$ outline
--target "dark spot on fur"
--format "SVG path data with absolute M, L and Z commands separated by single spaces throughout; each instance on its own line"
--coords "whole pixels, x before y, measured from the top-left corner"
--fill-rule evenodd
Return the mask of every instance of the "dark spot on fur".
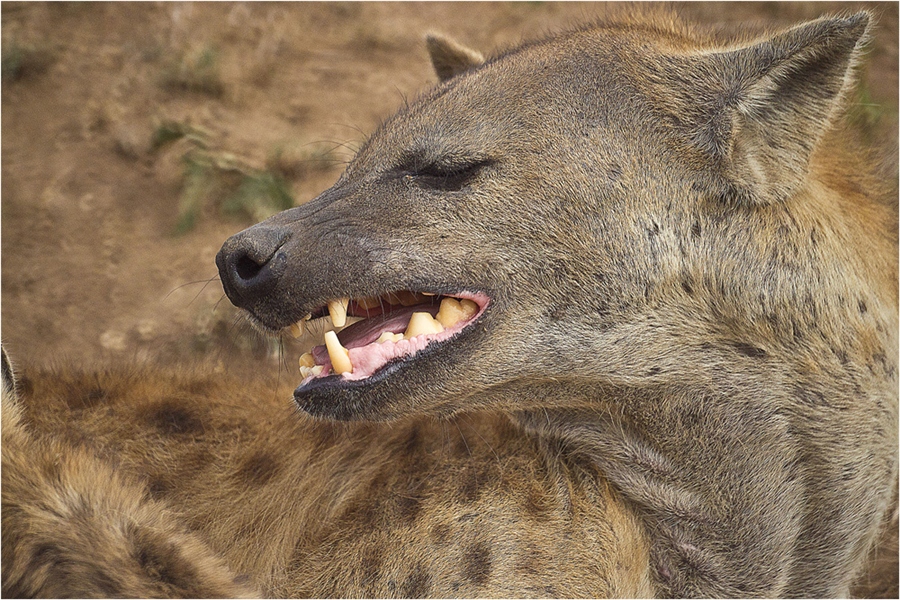
M 615 163 L 610 163 L 608 170 L 608 178 L 610 182 L 614 182 L 620 179 L 623 172 L 622 168 L 619 164 Z
M 844 365 L 848 364 L 849 360 L 847 353 L 843 349 L 839 348 L 832 348 L 832 352 L 838 359 L 841 364 Z
M 149 494 L 156 499 L 160 499 L 170 492 L 174 488 L 173 484 L 169 481 L 159 477 L 155 477 L 150 480 L 147 487 Z
M 203 424 L 199 417 L 182 405 L 182 401 L 172 398 L 164 401 L 148 409 L 147 416 L 148 423 L 164 435 L 195 435 L 202 434 L 204 430 Z
M 409 431 L 407 436 L 402 446 L 401 452 L 404 457 L 410 457 L 416 454 L 420 448 L 423 441 L 418 426 L 413 426 Z
M 460 495 L 463 501 L 467 503 L 475 502 L 479 497 L 481 489 L 481 480 L 477 469 L 470 466 L 466 471 L 466 475 L 463 480 L 460 490 Z
M 689 296 L 693 296 L 694 291 L 691 280 L 685 277 L 681 283 L 682 288 Z
M 529 545 L 525 550 L 525 553 L 517 563 L 516 570 L 522 573 L 533 575 L 538 575 L 545 566 L 551 562 L 548 559 L 539 549 Z
M 371 549 L 365 553 L 360 562 L 359 566 L 359 570 L 361 577 L 361 582 L 364 587 L 374 586 L 378 582 L 382 563 L 382 555 L 376 550 Z
M 147 531 L 140 530 L 133 533 L 134 547 L 134 556 L 141 568 L 151 579 L 160 583 L 171 594 L 176 591 L 189 596 L 194 596 L 202 591 L 198 576 L 191 564 L 174 545 Z
M 659 226 L 656 222 L 652 222 L 651 226 L 646 229 L 648 237 L 652 239 L 659 234 L 660 230 Z
M 861 299 L 858 302 L 858 309 L 860 314 L 866 314 L 867 312 L 867 305 L 865 301 Z
M 794 397 L 795 397 L 804 404 L 809 406 L 820 407 L 829 405 L 825 397 L 821 392 L 797 386 L 794 390 Z
M 25 396 L 29 396 L 33 394 L 34 389 L 33 382 L 30 378 L 26 376 L 22 376 L 16 380 L 15 384 L 16 392 L 20 395 Z
M 100 405 L 108 402 L 110 398 L 108 392 L 99 386 L 86 390 L 76 388 L 70 390 L 65 399 L 67 406 L 71 409 L 75 410 L 92 409 Z
M 658 374 L 662 371 L 660 367 L 656 366 L 651 368 L 647 371 L 647 375 L 650 376 Z
M 752 358 L 765 358 L 767 354 L 765 350 L 749 344 L 737 342 L 732 344 L 732 345 L 737 352 L 745 356 Z
M 563 306 L 557 306 L 551 308 L 548 312 L 548 316 L 550 320 L 554 322 L 558 322 L 566 320 L 566 308 Z
M 450 536 L 450 526 L 444 523 L 440 523 L 431 527 L 429 530 L 429 538 L 433 540 L 436 544 L 441 545 L 445 544 L 448 540 Z
M 424 598 L 430 593 L 431 583 L 431 577 L 422 563 L 417 562 L 412 571 L 400 587 L 401 597 L 408 598 Z
M 421 506 L 422 498 L 418 495 L 411 493 L 396 496 L 396 508 L 398 517 L 405 522 L 410 523 L 416 520 L 421 510 Z
M 483 585 L 489 581 L 492 568 L 492 563 L 490 547 L 484 542 L 479 542 L 468 549 L 465 553 L 463 558 L 464 568 L 464 574 L 467 579 L 476 585 Z
M 252 486 L 262 486 L 269 482 L 280 470 L 280 462 L 276 456 L 270 453 L 263 452 L 259 452 L 247 458 L 241 465 L 235 473 L 234 478 L 239 482 Z

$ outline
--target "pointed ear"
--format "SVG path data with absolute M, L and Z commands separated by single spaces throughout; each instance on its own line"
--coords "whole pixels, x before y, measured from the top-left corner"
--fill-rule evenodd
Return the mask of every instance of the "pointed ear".
M 766 41 L 740 49 L 697 57 L 689 85 L 692 101 L 685 96 L 683 105 L 693 105 L 679 122 L 689 124 L 689 143 L 707 157 L 705 163 L 712 166 L 712 185 L 716 194 L 760 204 L 780 201 L 793 195 L 806 179 L 810 157 L 825 133 L 840 115 L 845 97 L 853 84 L 853 70 L 868 36 L 870 17 L 864 12 L 845 18 L 825 18 L 795 27 Z
M 484 58 L 479 52 L 467 48 L 455 41 L 442 35 L 432 33 L 426 36 L 427 48 L 434 68 L 441 83 L 461 73 L 484 63 Z

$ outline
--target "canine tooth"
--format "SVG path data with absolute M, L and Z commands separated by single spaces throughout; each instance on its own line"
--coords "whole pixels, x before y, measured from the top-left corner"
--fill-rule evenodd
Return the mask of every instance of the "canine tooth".
M 422 296 L 432 297 L 436 295 L 435 293 L 427 292 L 420 292 Z
M 347 310 L 349 303 L 349 298 L 343 298 L 336 300 L 328 301 L 328 309 L 332 322 L 335 327 L 342 327 L 346 324 Z
M 308 352 L 301 355 L 299 359 L 299 363 L 301 367 L 305 367 L 310 368 L 316 365 L 314 357 L 311 353 Z
M 349 354 L 346 348 L 341 345 L 334 331 L 328 331 L 324 337 L 325 343 L 332 365 L 334 372 L 340 374 L 352 372 L 352 364 L 349 358 Z
M 414 312 L 411 317 L 404 335 L 407 339 L 418 335 L 438 333 L 444 330 L 444 327 L 427 312 Z

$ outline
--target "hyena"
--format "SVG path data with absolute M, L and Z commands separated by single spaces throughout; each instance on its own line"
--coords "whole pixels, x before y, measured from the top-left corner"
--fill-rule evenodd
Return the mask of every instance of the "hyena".
M 260 398 L 257 378 L 134 367 L 124 372 L 27 374 L 3 399 L 3 592 L 9 595 L 544 596 L 838 596 L 848 594 L 890 508 L 897 479 L 897 218 L 895 181 L 880 172 L 875 151 L 856 141 L 843 116 L 870 25 L 868 13 L 810 21 L 768 37 L 722 41 L 665 17 L 623 18 L 533 42 L 490 58 L 437 35 L 427 44 L 441 83 L 379 126 L 332 188 L 303 206 L 288 210 L 227 240 L 216 259 L 226 294 L 260 328 L 277 336 L 324 319 L 337 329 L 300 357 L 300 380 L 291 405 Z

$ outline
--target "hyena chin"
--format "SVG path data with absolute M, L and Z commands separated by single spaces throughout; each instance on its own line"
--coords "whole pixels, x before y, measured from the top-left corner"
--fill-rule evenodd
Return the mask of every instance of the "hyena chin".
M 892 506 L 897 480 L 897 178 L 878 175 L 873 151 L 851 136 L 844 113 L 854 89 L 854 72 L 871 32 L 868 12 L 800 24 L 770 37 L 724 41 L 663 17 L 622 18 L 531 43 L 490 58 L 436 34 L 427 43 L 440 84 L 382 124 L 329 191 L 229 238 L 216 258 L 225 292 L 260 327 L 277 335 L 327 317 L 337 329 L 303 354 L 293 405 L 260 398 L 258 379 L 140 368 L 98 373 L 30 372 L 3 393 L 3 591 L 5 595 L 530 596 L 841 596 L 849 594 Z

